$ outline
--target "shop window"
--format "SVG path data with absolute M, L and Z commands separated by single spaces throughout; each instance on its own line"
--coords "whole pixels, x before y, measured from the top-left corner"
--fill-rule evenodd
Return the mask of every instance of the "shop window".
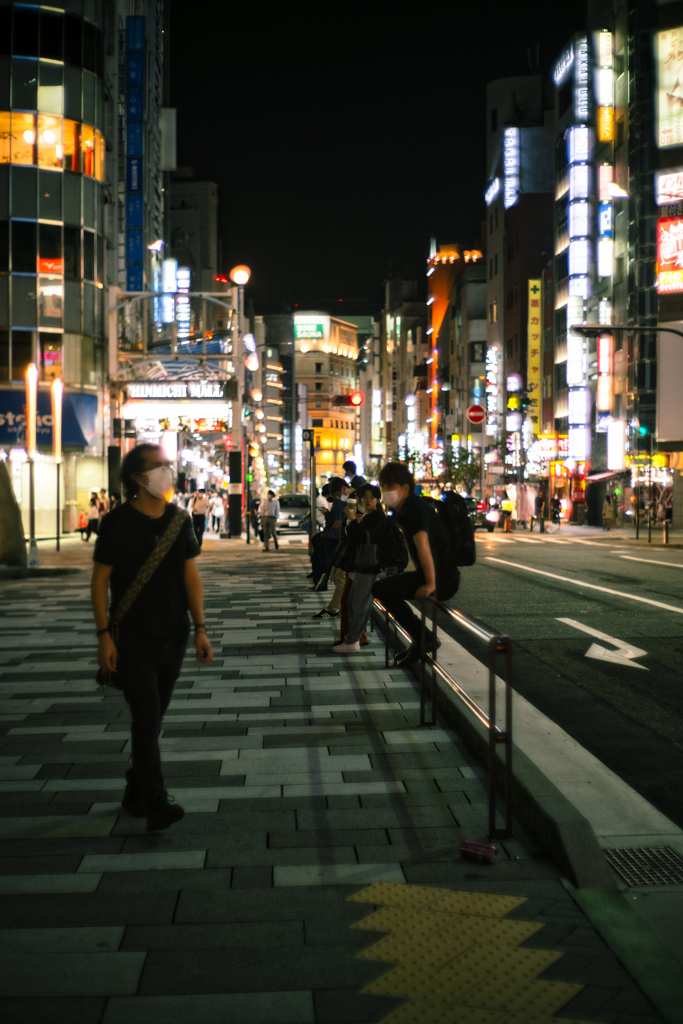
M 63 312 L 63 293 L 64 287 L 61 278 L 38 277 L 38 286 L 39 315 L 41 326 L 61 327 L 61 323 Z
M 91 232 L 85 231 L 83 235 L 83 271 L 85 280 L 95 281 L 95 235 Z
M 78 66 L 82 64 L 82 22 L 80 18 L 72 15 L 67 15 L 64 19 L 64 60 L 68 63 Z
M 0 223 L 0 273 L 9 273 L 9 266 L 9 220 L 2 220 Z
M 50 381 L 62 376 L 62 338 L 61 334 L 41 333 L 39 337 L 40 351 L 40 375 L 42 381 Z
M 0 329 L 0 381 L 8 381 L 10 377 L 9 371 L 10 359 L 9 330 L 4 329 Z
M 483 363 L 485 360 L 485 343 L 481 342 L 475 342 L 470 345 L 470 359 L 471 363 Z
M 38 272 L 41 273 L 62 275 L 63 271 L 62 246 L 62 228 L 58 225 L 39 224 L 39 233 Z
M 63 114 L 64 94 L 62 76 L 62 66 L 40 61 L 39 70 L 38 98 L 37 105 L 39 110 L 59 114 Z
M 41 219 L 62 221 L 61 207 L 62 183 L 63 176 L 56 172 L 41 170 L 39 174 L 39 215 Z
M 64 226 L 64 277 L 69 280 L 80 281 L 81 277 L 81 264 L 80 241 L 81 232 L 79 228 Z
M 94 129 L 88 125 L 84 124 L 81 127 L 81 169 L 83 173 L 91 177 L 94 176 L 94 163 L 95 159 L 94 142 Z
M 36 273 L 37 243 L 36 222 L 13 221 L 12 226 L 12 271 L 16 273 Z
M 96 130 L 95 135 L 96 163 L 96 176 L 98 180 L 102 182 L 104 181 L 105 162 L 105 146 L 103 134 L 98 130 Z
M 31 57 L 38 57 L 39 20 L 38 11 L 27 8 L 14 7 L 13 42 L 13 53 L 20 56 Z
M 56 16 L 42 11 L 40 27 L 40 56 L 49 59 L 62 61 L 63 57 L 63 16 Z
M 11 133 L 10 124 L 11 116 L 8 111 L 0 111 L 0 163 L 10 163 L 10 147 Z
M 53 169 L 62 169 L 62 117 L 46 114 L 38 114 L 38 163 L 41 167 Z
M 62 151 L 63 169 L 67 171 L 78 171 L 79 147 L 79 124 L 75 121 L 66 118 L 63 123 Z
M 26 164 L 35 164 L 35 143 L 36 139 L 35 130 L 35 114 L 13 112 L 11 118 L 11 163 Z
M 11 336 L 11 379 L 17 381 L 24 380 L 27 366 L 34 361 L 33 354 L 33 339 L 31 331 L 20 331 L 14 330 Z

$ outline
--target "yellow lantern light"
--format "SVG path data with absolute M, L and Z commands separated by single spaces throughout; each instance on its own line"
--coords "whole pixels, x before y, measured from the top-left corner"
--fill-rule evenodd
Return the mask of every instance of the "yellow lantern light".
M 27 407 L 27 452 L 30 459 L 34 458 L 37 452 L 37 440 L 36 436 L 37 424 L 37 391 L 38 371 L 35 363 L 30 363 L 27 368 L 25 377 L 26 381 Z

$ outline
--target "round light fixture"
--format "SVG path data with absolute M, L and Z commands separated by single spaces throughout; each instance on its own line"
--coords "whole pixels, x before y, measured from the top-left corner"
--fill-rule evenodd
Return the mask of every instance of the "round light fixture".
M 261 402 L 263 398 L 263 395 L 261 391 L 255 388 L 251 395 L 253 401 L 257 403 Z
M 26 130 L 23 134 L 23 138 L 25 142 L 31 145 L 34 143 L 34 132 L 30 130 Z
M 245 265 L 238 265 L 231 269 L 229 276 L 231 280 L 236 284 L 240 286 L 246 285 L 249 280 L 251 275 L 251 271 L 249 267 Z
M 411 406 L 415 405 L 416 401 L 416 395 L 411 393 L 405 397 L 404 401 L 406 406 Z
M 254 353 L 247 358 L 246 363 L 246 368 L 251 372 L 256 372 L 259 368 L 259 361 L 257 355 Z

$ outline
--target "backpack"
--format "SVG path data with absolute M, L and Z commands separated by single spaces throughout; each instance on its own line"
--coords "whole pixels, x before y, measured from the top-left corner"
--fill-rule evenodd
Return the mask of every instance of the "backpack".
M 451 541 L 451 561 L 457 567 L 474 566 L 476 559 L 476 550 L 473 525 L 470 518 L 468 506 L 462 496 L 452 491 L 446 491 L 444 500 L 438 501 L 427 499 L 432 506 L 443 523 Z

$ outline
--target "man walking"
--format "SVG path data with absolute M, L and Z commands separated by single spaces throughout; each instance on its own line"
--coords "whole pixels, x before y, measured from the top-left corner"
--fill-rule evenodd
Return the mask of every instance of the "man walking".
M 183 817 L 183 809 L 168 799 L 162 776 L 159 743 L 160 730 L 186 650 L 189 633 L 188 609 L 194 624 L 194 643 L 197 660 L 208 664 L 213 657 L 204 622 L 202 585 L 195 559 L 200 550 L 188 515 L 164 498 L 173 485 L 172 468 L 158 445 L 144 444 L 133 448 L 123 460 L 120 476 L 126 500 L 103 518 L 95 549 L 91 591 L 98 644 L 97 661 L 104 673 L 115 673 L 131 712 L 132 767 L 126 773 L 126 789 L 121 803 L 130 814 L 147 817 L 147 832 L 163 829 Z M 109 586 L 111 590 L 111 606 L 107 611 Z
M 210 508 L 210 503 L 203 488 L 195 494 L 190 503 L 190 510 L 192 514 L 192 521 L 199 549 L 201 550 L 206 523 L 206 519 Z
M 419 600 L 434 594 L 441 602 L 451 597 L 459 590 L 460 573 L 452 561 L 450 538 L 446 527 L 435 510 L 422 498 L 415 495 L 415 481 L 407 466 L 397 462 L 391 462 L 384 466 L 379 475 L 383 503 L 388 509 L 392 509 L 403 532 L 415 571 L 388 577 L 375 583 L 372 589 L 373 596 L 379 600 L 411 637 L 411 646 L 394 660 L 397 665 L 407 665 L 419 659 L 421 653 L 420 646 L 421 622 L 406 602 L 411 599 Z M 431 631 L 427 630 L 428 646 L 432 643 Z
M 275 549 L 279 550 L 276 528 L 278 518 L 280 514 L 280 506 L 275 496 L 275 492 L 269 489 L 266 501 L 262 509 L 263 535 L 264 545 L 263 552 L 270 551 L 269 543 L 271 535 L 272 537 Z

